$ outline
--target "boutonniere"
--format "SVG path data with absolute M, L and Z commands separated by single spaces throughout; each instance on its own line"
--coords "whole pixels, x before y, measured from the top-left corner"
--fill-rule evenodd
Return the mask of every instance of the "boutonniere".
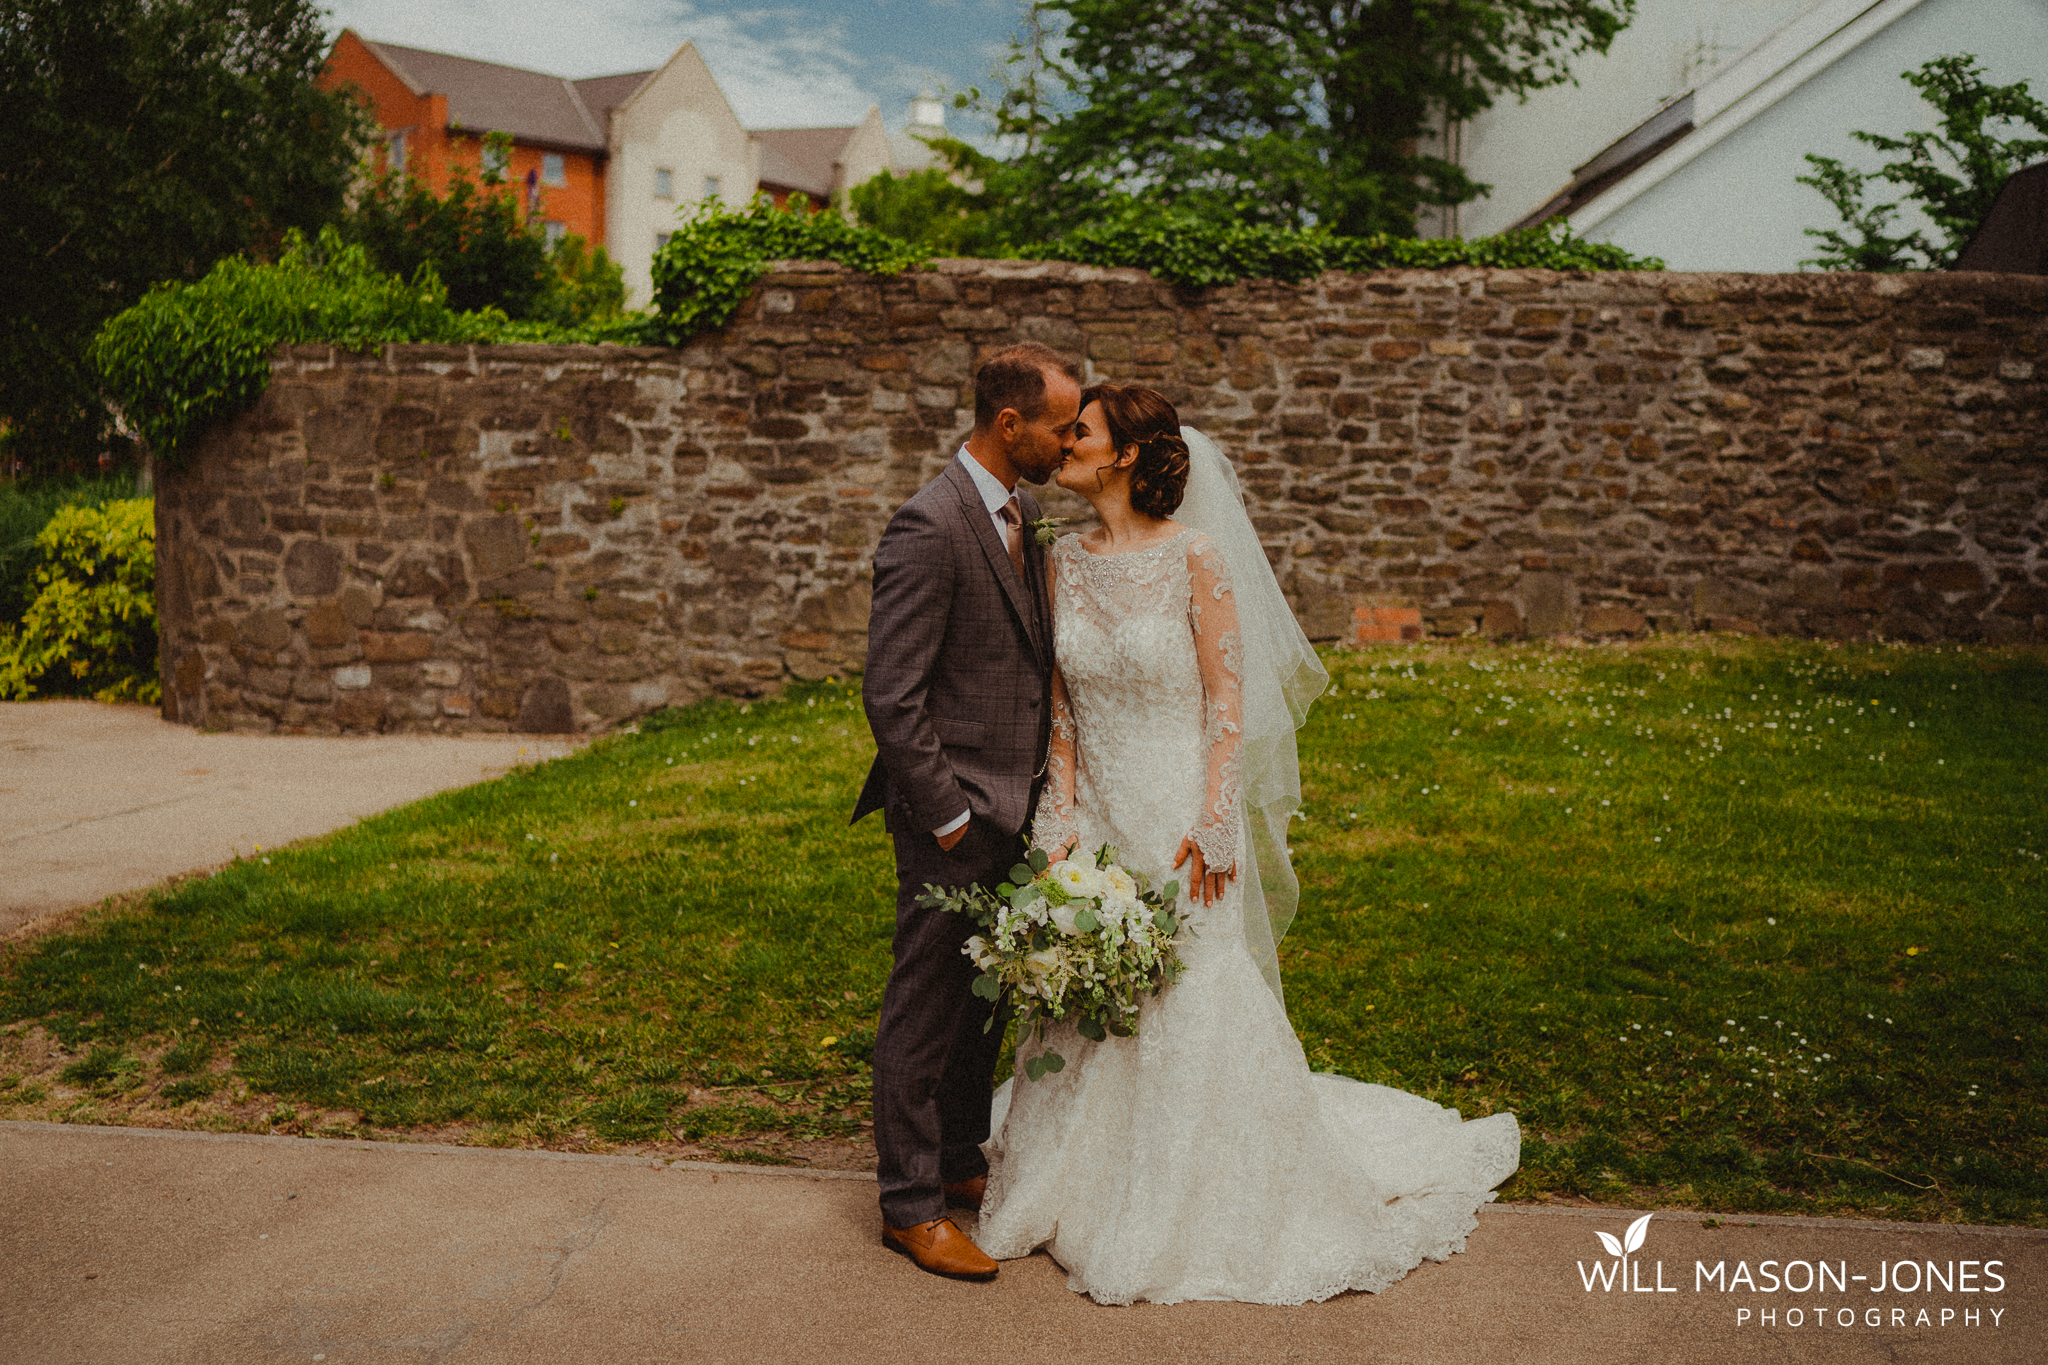
M 1052 516 L 1042 516 L 1027 523 L 1026 526 L 1039 546 L 1048 549 L 1053 545 L 1058 535 L 1059 528 L 1066 524 L 1066 519 Z

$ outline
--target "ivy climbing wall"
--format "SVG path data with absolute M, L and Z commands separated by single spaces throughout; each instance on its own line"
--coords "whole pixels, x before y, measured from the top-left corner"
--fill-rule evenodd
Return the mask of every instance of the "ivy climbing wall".
M 971 372 L 979 356 L 1017 340 L 1041 341 L 1087 361 L 1095 376 L 1154 384 L 1233 455 L 1268 552 L 1310 634 L 1325 641 L 1394 636 L 1635 635 L 1715 629 L 1847 638 L 2013 642 L 2048 640 L 2048 277 L 1575 274 L 1517 271 L 1400 272 L 1182 293 L 1139 272 L 1046 263 L 950 261 L 890 280 L 805 265 L 770 274 L 730 326 L 683 349 L 393 346 L 369 357 L 304 345 L 280 350 L 266 396 L 158 477 L 159 590 L 166 715 L 195 725 L 266 730 L 588 730 L 714 693 L 743 696 L 859 668 L 865 656 L 869 555 L 890 511 L 950 459 L 971 423 Z M 1055 493 L 1051 509 L 1080 519 L 1086 505 Z

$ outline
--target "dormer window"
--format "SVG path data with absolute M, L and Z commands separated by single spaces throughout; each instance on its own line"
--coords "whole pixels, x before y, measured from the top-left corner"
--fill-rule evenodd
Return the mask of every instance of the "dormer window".
M 542 159 L 541 184 L 552 187 L 566 187 L 566 171 L 564 155 L 557 153 L 544 153 Z
M 654 182 L 653 193 L 656 198 L 670 199 L 674 198 L 673 187 L 673 171 L 668 168 L 656 167 L 654 171 Z

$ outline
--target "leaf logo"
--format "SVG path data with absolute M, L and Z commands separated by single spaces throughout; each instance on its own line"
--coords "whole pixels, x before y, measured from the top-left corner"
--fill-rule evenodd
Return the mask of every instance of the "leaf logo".
M 1646 1213 L 1629 1225 L 1621 1239 L 1607 1232 L 1596 1230 L 1595 1235 L 1608 1254 L 1620 1258 L 1641 1248 L 1646 1240 L 1648 1223 L 1653 1215 Z

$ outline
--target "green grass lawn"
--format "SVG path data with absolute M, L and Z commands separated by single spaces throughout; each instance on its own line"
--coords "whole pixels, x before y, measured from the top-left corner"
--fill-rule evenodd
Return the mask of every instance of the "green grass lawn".
M 2048 668 L 2037 653 L 1694 639 L 1632 647 L 1418 646 L 1329 654 L 1334 683 L 1302 736 L 1306 806 L 1294 840 L 1303 908 L 1282 950 L 1290 1011 L 1315 1066 L 1410 1089 L 1474 1114 L 1512 1109 L 1525 1130 L 1524 1163 L 1504 1197 L 2048 1224 L 2048 989 L 2040 924 L 2048 899 Z M 889 955 L 893 877 L 879 823 L 844 823 L 871 751 L 855 688 L 829 682 L 749 707 L 709 705 L 662 716 L 568 758 L 421 803 L 98 914 L 75 932 L 16 947 L 0 966 L 0 1116 L 388 1136 L 855 1165 L 866 1155 L 867 1055 Z

